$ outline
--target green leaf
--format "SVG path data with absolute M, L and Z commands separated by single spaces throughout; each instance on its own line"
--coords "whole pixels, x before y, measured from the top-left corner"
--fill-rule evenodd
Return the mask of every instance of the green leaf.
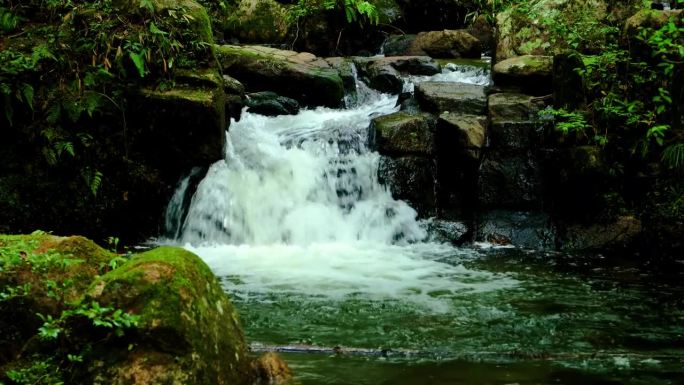
M 140 77 L 142 78 L 144 77 L 146 72 L 145 69 L 145 58 L 144 51 L 139 51 L 141 52 L 131 52 L 130 51 L 129 56 L 133 62 L 137 70 Z
M 164 31 L 163 31 L 156 26 L 154 22 L 151 22 L 149 29 L 152 34 L 161 35 L 168 35 L 168 33 Z
M 24 83 L 21 86 L 21 92 L 26 103 L 30 108 L 32 110 L 33 110 L 34 90 L 32 86 L 28 84 Z

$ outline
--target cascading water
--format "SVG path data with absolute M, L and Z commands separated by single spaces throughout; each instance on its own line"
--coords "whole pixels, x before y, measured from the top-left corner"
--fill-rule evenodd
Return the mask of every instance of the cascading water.
M 382 297 L 407 297 L 427 299 L 426 293 L 441 290 L 450 292 L 487 290 L 510 286 L 515 281 L 493 274 L 474 271 L 436 261 L 439 256 L 460 254 L 465 257 L 468 252 L 458 252 L 446 245 L 423 243 L 428 235 L 416 219 L 416 212 L 404 202 L 393 199 L 387 187 L 379 184 L 377 174 L 379 155 L 368 148 L 368 128 L 372 117 L 397 112 L 397 97 L 378 93 L 357 80 L 357 97 L 345 100 L 350 108 L 341 110 L 321 108 L 301 111 L 298 115 L 269 117 L 244 112 L 240 122 L 233 121 L 228 136 L 225 160 L 213 164 L 197 188 L 182 223 L 176 218 L 184 211 L 177 208 L 186 192 L 177 193 L 168 210 L 171 215 L 169 234 L 204 258 L 218 275 L 240 274 L 240 285 L 226 284 L 233 293 L 281 291 L 338 297 L 361 292 Z M 465 283 L 460 278 L 474 276 L 478 277 Z M 474 79 L 470 71 L 464 80 Z M 456 71 L 448 68 L 443 76 Z M 187 188 L 187 181 L 179 187 Z

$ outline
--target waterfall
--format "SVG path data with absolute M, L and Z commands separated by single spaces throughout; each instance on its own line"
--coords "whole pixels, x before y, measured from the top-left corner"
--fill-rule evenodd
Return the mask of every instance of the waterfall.
M 318 242 L 337 242 L 370 241 L 388 244 L 421 241 L 426 235 L 415 220 L 417 214 L 406 203 L 394 200 L 386 187 L 378 184 L 377 173 L 379 156 L 368 148 L 368 127 L 372 117 L 396 111 L 396 97 L 376 93 L 359 83 L 358 106 L 345 110 L 324 109 L 304 110 L 300 114 L 269 117 L 244 112 L 240 122 L 233 121 L 228 135 L 225 159 L 213 165 L 199 185 L 190 205 L 184 223 L 175 233 L 181 242 L 196 244 L 283 244 L 306 245 Z M 177 211 L 173 206 L 179 203 L 176 198 L 171 203 L 169 212 Z
M 226 290 L 238 298 L 247 299 L 257 295 L 263 301 L 271 295 L 297 294 L 312 298 L 346 298 L 362 294 L 371 298 L 409 298 L 433 308 L 445 309 L 443 300 L 432 298 L 431 293 L 466 293 L 501 289 L 516 284 L 511 278 L 464 267 L 460 261 L 474 256 L 472 251 L 455 249 L 449 245 L 426 242 L 427 234 L 416 219 L 417 213 L 405 202 L 393 199 L 387 187 L 378 182 L 379 155 L 368 147 L 368 130 L 372 118 L 397 111 L 397 97 L 378 93 L 357 81 L 357 97 L 347 99 L 348 108 L 339 110 L 323 108 L 303 110 L 298 114 L 269 117 L 243 112 L 241 120 L 231 122 L 224 159 L 212 165 L 187 204 L 189 182 L 180 182 L 179 191 L 170 203 L 167 233 L 175 235 L 174 240 L 200 256 L 223 281 Z M 175 207 L 184 203 L 188 209 Z

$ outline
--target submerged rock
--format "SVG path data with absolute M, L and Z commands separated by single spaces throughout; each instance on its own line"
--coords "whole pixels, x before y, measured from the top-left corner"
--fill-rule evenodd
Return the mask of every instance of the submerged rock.
M 251 92 L 266 91 L 273 91 L 281 95 L 292 98 L 307 106 L 316 106 L 339 107 L 343 105 L 344 91 L 344 86 L 338 70 L 332 68 L 328 62 L 308 53 L 302 53 L 259 46 L 245 46 L 224 45 L 216 47 L 216 53 L 224 71 L 237 79 L 244 84 L 247 90 Z
M 293 373 L 285 361 L 277 354 L 273 352 L 267 352 L 262 355 L 252 362 L 252 369 L 254 370 L 256 379 L 256 385 L 282 385 L 291 384 L 293 381 Z
M 511 245 L 523 248 L 543 250 L 554 250 L 555 246 L 557 232 L 548 214 L 537 212 L 498 210 L 493 210 L 479 214 L 476 239 L 479 241 L 488 242 L 497 245 Z
M 613 221 L 606 223 L 599 223 L 588 225 L 581 225 L 577 224 L 567 226 L 563 235 L 561 243 L 562 250 L 608 250 L 623 249 L 630 246 L 642 232 L 642 226 L 641 221 L 632 216 L 620 216 Z
M 296 100 L 281 96 L 273 92 L 267 91 L 252 93 L 247 95 L 247 100 L 248 112 L 269 116 L 286 115 L 293 115 L 299 113 L 299 105 Z

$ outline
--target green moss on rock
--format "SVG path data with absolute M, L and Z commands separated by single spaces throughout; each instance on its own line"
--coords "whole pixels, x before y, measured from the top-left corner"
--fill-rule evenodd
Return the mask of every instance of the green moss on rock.
M 105 359 L 102 371 L 98 371 L 104 379 L 115 373 L 130 373 L 140 366 L 140 361 L 145 355 L 135 354 L 139 348 L 141 352 L 154 351 L 159 352 L 155 366 L 164 369 L 154 371 L 159 379 L 149 383 L 163 383 L 171 372 L 184 376 L 174 379 L 182 383 L 203 384 L 237 384 L 246 383 L 250 377 L 249 362 L 246 356 L 246 347 L 236 311 L 210 270 L 197 256 L 180 248 L 161 247 L 134 257 L 130 262 L 95 281 L 89 290 L 89 297 L 105 305 L 123 309 L 140 316 L 140 324 L 136 331 L 141 335 L 132 354 L 122 361 L 109 362 Z M 120 378 L 108 384 L 126 384 L 125 378 Z

